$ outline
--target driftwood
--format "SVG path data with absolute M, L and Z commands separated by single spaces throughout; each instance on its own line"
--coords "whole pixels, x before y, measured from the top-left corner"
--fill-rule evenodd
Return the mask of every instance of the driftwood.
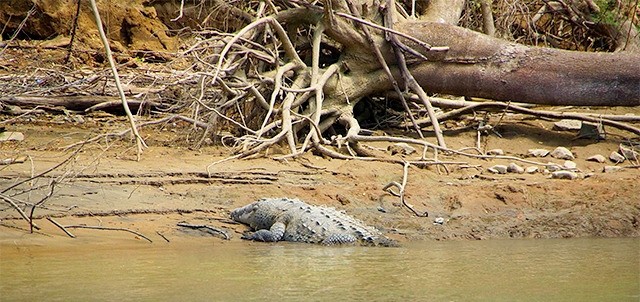
M 0 97 L 0 103 L 12 105 L 28 107 L 34 106 L 39 106 L 62 107 L 69 110 L 88 112 L 99 110 L 122 110 L 122 104 L 119 98 L 115 97 L 95 95 L 79 95 L 77 96 L 10 96 Z M 145 100 L 128 100 L 127 102 L 134 110 L 138 110 L 140 107 L 152 110 L 158 110 L 165 109 L 165 106 L 153 101 Z
M 230 233 L 225 230 L 211 226 L 205 225 L 198 225 L 181 222 L 176 225 L 179 226 L 194 229 L 202 229 L 206 230 L 207 233 L 211 233 L 222 236 L 225 240 L 230 240 L 231 238 Z

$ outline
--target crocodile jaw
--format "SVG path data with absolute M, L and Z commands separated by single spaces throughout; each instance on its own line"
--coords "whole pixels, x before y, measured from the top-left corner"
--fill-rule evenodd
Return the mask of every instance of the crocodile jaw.
M 253 217 L 255 212 L 257 208 L 255 204 L 250 204 L 243 207 L 236 209 L 231 212 L 231 217 L 236 221 L 246 224 L 250 225 L 253 224 L 254 220 L 255 220 Z

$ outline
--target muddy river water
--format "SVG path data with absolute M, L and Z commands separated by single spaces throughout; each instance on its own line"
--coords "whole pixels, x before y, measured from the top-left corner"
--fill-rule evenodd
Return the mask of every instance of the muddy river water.
M 409 243 L 399 248 L 326 247 L 303 244 L 248 244 L 244 242 L 213 243 L 204 241 L 184 243 L 150 244 L 139 242 L 131 246 L 79 245 L 56 247 L 2 245 L 0 251 L 0 301 L 329 301 L 640 301 L 640 238 L 620 239 L 505 240 L 429 242 Z

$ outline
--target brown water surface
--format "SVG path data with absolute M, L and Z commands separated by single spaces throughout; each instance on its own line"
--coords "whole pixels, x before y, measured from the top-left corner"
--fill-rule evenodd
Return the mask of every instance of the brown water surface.
M 185 243 L 119 245 L 115 247 L 107 245 L 85 244 L 53 247 L 43 246 L 16 246 L 4 245 L 0 247 L 0 301 L 230 301 L 300 301 L 352 300 L 371 301 L 475 301 L 638 301 L 640 297 L 640 238 L 619 239 L 508 240 L 429 242 L 411 243 L 399 248 L 327 247 L 303 244 L 248 244 L 244 242 L 215 243 L 208 241 Z

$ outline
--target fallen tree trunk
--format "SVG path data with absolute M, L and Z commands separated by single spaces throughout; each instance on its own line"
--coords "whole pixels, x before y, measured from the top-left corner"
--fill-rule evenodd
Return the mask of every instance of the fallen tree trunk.
M 451 49 L 443 56 L 422 52 L 434 62 L 424 62 L 413 66 L 412 70 L 416 78 L 425 89 L 433 92 L 489 98 L 497 100 L 552 105 L 607 106 L 640 106 L 640 53 L 593 53 L 524 46 L 491 37 L 459 27 L 440 23 L 420 22 L 411 22 L 398 25 L 398 29 L 433 45 L 446 45 Z M 411 41 L 405 39 L 405 44 L 412 45 Z M 414 49 L 420 49 L 413 42 Z

